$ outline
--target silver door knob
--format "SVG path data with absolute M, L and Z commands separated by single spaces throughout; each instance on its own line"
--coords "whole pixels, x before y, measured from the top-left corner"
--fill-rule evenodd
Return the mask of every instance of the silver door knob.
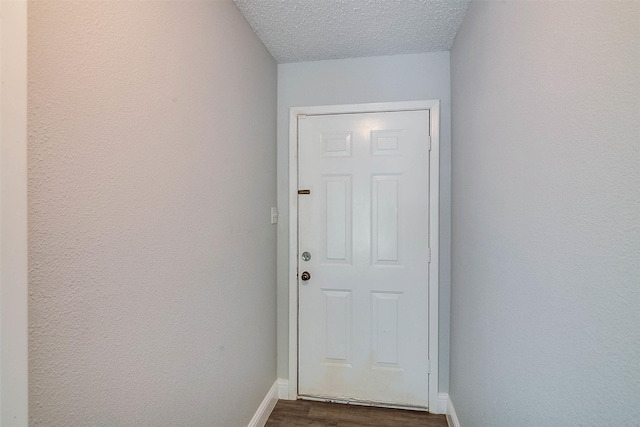
M 311 276 L 309 272 L 306 271 L 301 274 L 301 279 L 302 281 L 306 281 L 310 280 Z

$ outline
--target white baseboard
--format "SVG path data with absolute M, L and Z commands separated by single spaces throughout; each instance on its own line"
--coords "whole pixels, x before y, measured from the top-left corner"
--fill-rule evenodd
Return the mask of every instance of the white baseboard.
M 266 423 L 270 415 L 278 400 L 279 385 L 277 380 L 274 383 L 263 400 L 248 425 L 248 427 L 263 427 Z
M 280 378 L 282 379 L 278 379 L 278 395 L 279 399 L 289 400 L 289 383 L 288 379 L 284 379 Z
M 436 411 L 433 413 L 440 414 L 446 414 L 448 405 L 449 397 L 447 393 L 440 393 L 438 394 Z
M 448 397 L 448 401 L 446 414 L 447 420 L 449 427 L 461 427 L 458 419 L 452 402 L 450 398 L 451 397 Z

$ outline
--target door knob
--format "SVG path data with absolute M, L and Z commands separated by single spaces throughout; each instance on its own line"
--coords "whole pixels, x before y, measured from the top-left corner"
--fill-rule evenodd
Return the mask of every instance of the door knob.
M 302 281 L 306 281 L 310 280 L 311 276 L 309 272 L 306 271 L 301 274 L 301 279 Z

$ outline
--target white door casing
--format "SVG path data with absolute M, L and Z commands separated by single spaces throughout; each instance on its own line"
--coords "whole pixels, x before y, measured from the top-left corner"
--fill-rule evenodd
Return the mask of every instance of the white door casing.
M 414 102 L 293 108 L 291 114 L 290 306 L 290 399 L 297 396 L 366 402 L 408 407 L 435 408 L 437 395 L 438 127 L 439 101 L 412 101 Z M 312 279 L 299 282 L 297 276 L 298 272 L 309 271 Z M 311 252 L 311 261 L 301 261 L 299 255 L 304 251 Z M 309 189 L 311 194 L 297 196 L 298 189 Z

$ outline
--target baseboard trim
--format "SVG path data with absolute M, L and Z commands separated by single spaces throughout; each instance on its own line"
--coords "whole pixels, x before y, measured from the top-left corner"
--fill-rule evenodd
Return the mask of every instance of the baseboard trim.
M 278 400 L 279 382 L 280 381 L 276 380 L 259 406 L 250 422 L 249 421 L 248 427 L 264 427 L 270 415 Z
M 288 379 L 284 379 L 280 378 L 277 382 L 278 382 L 278 395 L 279 399 L 290 400 L 289 397 L 289 383 Z
M 436 409 L 434 413 L 439 414 L 446 414 L 448 405 L 449 397 L 447 393 L 439 393 L 438 396 L 437 401 L 437 405 Z
M 450 397 L 448 397 L 448 401 L 447 405 L 446 416 L 449 427 L 461 427 L 458 419 L 452 402 Z

